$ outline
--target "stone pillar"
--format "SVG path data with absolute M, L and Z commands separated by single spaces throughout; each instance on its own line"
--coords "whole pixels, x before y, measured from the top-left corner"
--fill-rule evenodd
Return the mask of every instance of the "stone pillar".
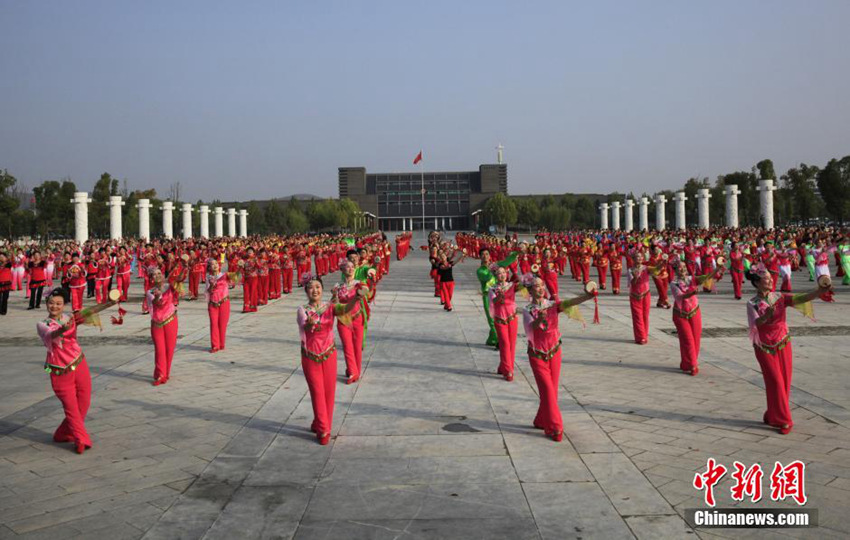
M 224 209 L 221 207 L 215 207 L 214 212 L 214 227 L 215 237 L 221 237 L 224 235 L 223 222 L 223 217 Z
M 608 215 L 609 205 L 606 201 L 605 203 L 601 203 L 599 208 L 600 212 L 600 229 L 608 229 Z
M 152 206 L 149 199 L 139 199 L 138 203 L 139 217 L 139 238 L 145 241 L 150 241 L 150 222 L 149 211 Z
M 199 209 L 200 219 L 200 237 L 205 239 L 209 237 L 209 214 L 210 210 L 208 205 L 201 205 Z
M 92 202 L 87 192 L 75 192 L 74 198 L 69 201 L 74 204 L 75 210 L 75 240 L 81 244 L 87 241 L 89 237 L 88 226 L 88 210 L 87 205 Z
M 122 230 L 122 212 L 121 207 L 126 204 L 122 200 L 121 196 L 110 196 L 110 200 L 107 204 L 110 208 L 110 238 L 113 240 L 119 240 L 123 237 Z
M 630 199 L 626 199 L 625 202 L 624 216 L 625 222 L 625 231 L 629 232 L 633 230 L 634 226 L 633 219 L 633 214 L 634 200 Z
M 192 226 L 192 213 L 193 209 L 191 203 L 184 203 L 182 206 L 183 228 L 183 239 L 187 239 L 192 237 L 193 233 Z
M 706 188 L 702 188 L 697 191 L 698 207 L 698 222 L 699 228 L 706 229 L 710 227 L 709 212 L 709 200 L 711 196 L 710 190 Z
M 227 208 L 228 224 L 228 236 L 233 237 L 237 237 L 236 224 L 236 209 L 232 208 Z
M 239 219 L 240 237 L 248 237 L 247 226 L 247 218 L 248 214 L 246 209 L 240 209 L 239 212 Z
M 658 194 L 655 199 L 656 209 L 656 230 L 661 231 L 665 230 L 666 224 L 666 197 L 662 194 Z
M 649 201 L 647 197 L 642 197 L 639 201 L 639 228 L 641 231 L 645 231 L 649 229 L 648 220 L 648 209 Z
M 613 201 L 611 204 L 611 226 L 613 230 L 620 230 L 620 211 L 621 203 L 618 201 Z
M 771 179 L 766 180 L 760 180 L 759 185 L 757 189 L 760 193 L 760 209 L 763 227 L 768 230 L 774 228 L 773 196 L 773 192 L 777 189 L 774 185 L 774 181 Z
M 172 201 L 164 201 L 162 206 L 163 224 L 163 233 L 164 237 L 169 239 L 173 237 L 173 226 L 172 213 L 174 206 Z
M 726 209 L 726 227 L 738 228 L 739 224 L 738 215 L 738 211 L 737 196 L 741 194 L 741 193 L 737 185 L 726 185 L 724 191 L 725 191 Z
M 675 192 L 674 198 L 675 204 L 675 217 L 676 229 L 682 230 L 686 229 L 686 213 L 685 202 L 687 199 L 686 195 L 683 191 Z

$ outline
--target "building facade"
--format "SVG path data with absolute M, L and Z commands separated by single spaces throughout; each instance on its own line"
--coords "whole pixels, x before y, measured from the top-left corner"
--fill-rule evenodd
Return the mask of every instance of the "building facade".
M 356 202 L 362 210 L 376 216 L 379 229 L 390 231 L 423 230 L 422 189 L 425 185 L 424 229 L 463 230 L 477 228 L 476 218 L 488 199 L 498 193 L 507 194 L 507 164 L 483 164 L 477 171 L 451 172 L 368 173 L 364 167 L 339 167 L 339 198 L 347 197 Z

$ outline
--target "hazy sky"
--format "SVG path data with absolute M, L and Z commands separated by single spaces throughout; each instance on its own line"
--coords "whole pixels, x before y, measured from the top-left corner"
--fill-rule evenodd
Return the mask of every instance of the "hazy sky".
M 88 191 L 104 170 L 128 182 L 131 189 L 154 187 L 162 194 L 177 180 L 189 200 L 266 198 L 304 192 L 336 197 L 338 166 L 364 166 L 372 172 L 416 170 L 411 159 L 424 148 L 426 170 L 470 170 L 495 161 L 495 144 L 504 144 L 511 193 L 642 191 L 677 188 L 691 175 L 710 176 L 748 168 L 762 158 L 772 158 L 780 174 L 800 161 L 819 165 L 850 153 L 850 0 L 791 0 L 567 2 L 421 1 L 120 2 L 0 0 L 0 164 L 29 186 L 68 176 Z

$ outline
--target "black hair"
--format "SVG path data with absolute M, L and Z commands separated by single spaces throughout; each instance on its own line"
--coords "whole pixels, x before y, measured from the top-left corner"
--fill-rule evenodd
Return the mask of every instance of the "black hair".
M 753 286 L 757 288 L 759 283 L 761 280 L 760 276 L 754 272 L 747 270 L 745 273 L 745 277 Z
M 346 252 L 346 257 L 351 256 L 349 255 L 355 254 L 355 255 L 359 254 L 357 250 L 353 248 L 352 249 L 348 249 Z
M 70 303 L 70 291 L 64 288 L 56 288 L 51 291 L 47 296 L 48 301 L 52 297 L 61 297 L 64 303 L 66 304 Z

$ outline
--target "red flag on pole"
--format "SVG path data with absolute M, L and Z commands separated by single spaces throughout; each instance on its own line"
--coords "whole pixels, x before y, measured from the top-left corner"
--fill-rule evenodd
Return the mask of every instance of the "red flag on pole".
M 419 163 L 423 158 L 422 152 L 420 149 L 420 151 L 417 155 L 413 161 L 413 163 L 414 165 Z

